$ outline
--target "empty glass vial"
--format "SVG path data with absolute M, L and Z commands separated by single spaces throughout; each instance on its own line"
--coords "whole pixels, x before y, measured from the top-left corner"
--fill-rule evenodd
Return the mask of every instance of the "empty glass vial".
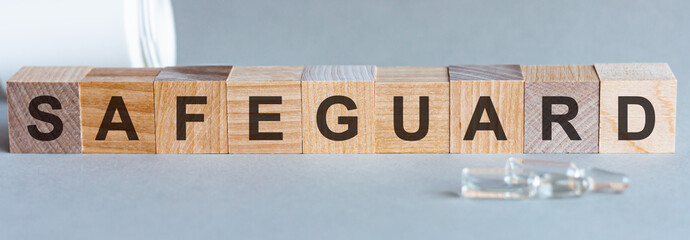
M 587 180 L 589 185 L 588 190 L 598 192 L 612 192 L 616 193 L 621 192 L 628 188 L 629 184 L 629 179 L 627 175 L 619 173 L 612 172 L 605 170 L 597 168 L 587 168 L 580 170 L 582 176 Z
M 507 177 L 505 169 L 477 169 L 463 168 L 461 180 L 462 180 L 461 197 L 467 198 L 484 199 L 528 199 L 533 197 L 536 193 L 536 187 L 530 185 L 539 183 L 536 176 L 533 172 L 517 170 L 509 174 L 520 176 L 520 178 Z
M 580 172 L 578 168 L 574 163 L 570 162 L 553 161 L 545 160 L 524 159 L 511 157 L 507 160 L 506 165 L 506 171 L 519 170 L 527 170 L 535 172 L 536 174 L 553 173 L 557 173 L 572 177 L 580 177 Z
M 465 198 L 482 199 L 511 199 L 515 200 L 537 198 L 550 198 L 577 197 L 583 194 L 587 189 L 587 180 L 580 178 L 573 178 L 562 174 L 554 173 L 549 173 L 538 175 L 534 172 L 527 170 L 485 169 L 473 169 L 465 168 L 462 172 L 462 181 L 461 196 Z
M 581 178 L 586 186 L 588 191 L 609 192 L 619 192 L 625 190 L 629 184 L 629 178 L 624 174 L 612 172 L 597 168 L 585 168 L 587 169 L 578 168 L 574 163 L 568 162 L 514 158 L 510 157 L 506 163 L 506 172 L 510 172 L 516 170 L 526 170 L 535 172 L 537 175 L 552 174 L 558 174 L 567 176 L 573 178 Z M 521 175 L 510 175 L 514 178 L 521 178 Z

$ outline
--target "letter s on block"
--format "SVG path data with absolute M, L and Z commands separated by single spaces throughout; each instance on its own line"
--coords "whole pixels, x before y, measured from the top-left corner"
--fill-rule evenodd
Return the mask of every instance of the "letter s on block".
M 26 127 L 30 135 L 35 139 L 41 141 L 51 141 L 57 139 L 61 134 L 63 130 L 63 122 L 58 116 L 38 110 L 38 106 L 42 104 L 49 104 L 53 110 L 57 110 L 62 109 L 61 103 L 56 97 L 43 95 L 33 98 L 29 104 L 28 109 L 31 116 L 38 120 L 50 123 L 53 127 L 52 131 L 45 133 L 41 132 L 36 125 L 30 125 Z
M 341 104 L 345 106 L 349 110 L 358 109 L 354 101 L 346 96 L 337 95 L 326 98 L 319 106 L 316 115 L 317 126 L 322 135 L 328 139 L 335 141 L 344 141 L 355 137 L 358 133 L 357 116 L 338 116 L 338 124 L 345 124 L 348 126 L 347 130 L 340 133 L 333 132 L 327 125 L 326 117 L 327 111 L 332 105 Z

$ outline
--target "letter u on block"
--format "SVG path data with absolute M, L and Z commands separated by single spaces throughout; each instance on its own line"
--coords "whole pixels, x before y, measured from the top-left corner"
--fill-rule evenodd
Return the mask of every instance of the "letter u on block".
M 302 109 L 303 147 L 304 153 L 374 153 L 374 84 L 375 66 L 306 66 L 302 78 Z
M 449 153 L 449 80 L 447 67 L 378 67 L 376 73 L 375 95 L 376 143 L 376 153 Z

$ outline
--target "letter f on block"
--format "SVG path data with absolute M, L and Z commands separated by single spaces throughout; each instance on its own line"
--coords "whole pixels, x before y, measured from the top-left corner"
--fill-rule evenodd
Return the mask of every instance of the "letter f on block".
M 186 122 L 204 122 L 204 114 L 187 114 L 186 110 L 186 106 L 190 104 L 207 104 L 207 96 L 179 96 L 176 98 L 177 102 L 177 112 L 176 116 L 177 130 L 177 140 L 186 140 Z

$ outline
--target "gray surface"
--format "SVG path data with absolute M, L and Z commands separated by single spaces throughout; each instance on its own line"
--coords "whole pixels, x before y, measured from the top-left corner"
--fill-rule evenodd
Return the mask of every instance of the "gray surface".
M 687 79 L 690 75 L 690 37 L 690 1 L 541 1 L 457 1 L 439 2 L 417 1 L 394 2 L 357 0 L 351 1 L 218 1 L 174 1 L 177 17 L 180 64 L 296 65 L 327 64 L 427 65 L 513 63 L 528 64 L 560 64 L 606 62 L 668 62 L 679 80 L 677 154 L 585 155 L 528 155 L 535 158 L 571 160 L 582 166 L 596 166 L 627 173 L 633 179 L 630 189 L 623 195 L 590 195 L 579 199 L 517 202 L 464 200 L 457 197 L 461 167 L 499 167 L 509 155 L 84 155 L 24 155 L 0 153 L 0 239 L 119 238 L 354 239 L 363 238 L 438 239 L 517 238 L 600 239 L 685 239 L 689 233 L 690 165 L 686 139 L 689 133 L 684 121 L 688 116 Z M 6 109 L 4 103 L 0 108 L 0 149 L 7 151 Z

